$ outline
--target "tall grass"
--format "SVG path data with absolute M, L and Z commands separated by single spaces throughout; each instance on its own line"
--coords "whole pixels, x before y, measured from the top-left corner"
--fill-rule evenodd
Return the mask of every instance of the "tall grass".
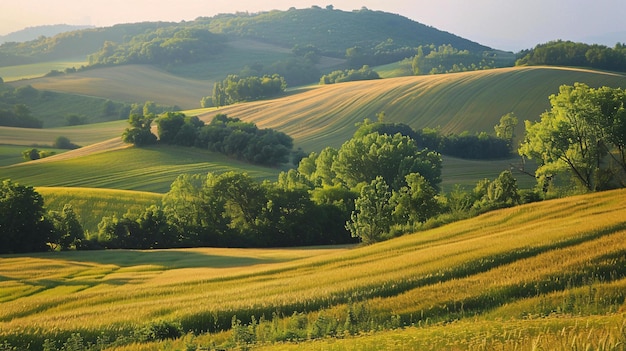
M 97 232 L 97 227 L 102 217 L 108 216 L 109 217 L 114 216 L 121 217 L 127 213 L 139 215 L 147 208 L 152 205 L 159 205 L 162 197 L 161 194 L 146 192 L 105 189 L 61 187 L 39 187 L 35 190 L 42 195 L 44 199 L 44 203 L 47 210 L 61 211 L 65 205 L 69 204 L 80 219 L 81 224 L 85 230 L 93 233 Z
M 450 349 L 524 348 L 534 342 L 540 347 L 550 347 L 563 340 L 571 344 L 583 334 L 580 323 L 589 320 L 593 332 L 580 345 L 620 347 L 619 333 L 623 333 L 626 278 L 626 191 L 621 190 L 536 203 L 488 213 L 478 217 L 366 247 L 334 250 L 220 250 L 206 249 L 184 250 L 82 252 L 5 256 L 0 262 L 0 336 L 14 345 L 27 341 L 40 345 L 45 338 L 66 339 L 77 332 L 90 341 L 103 333 L 110 338 L 129 336 L 156 321 L 179 324 L 181 332 L 214 333 L 236 326 L 228 345 L 235 346 L 249 336 L 260 343 L 334 336 L 347 337 L 346 341 L 332 340 L 339 349 L 385 349 L 396 343 L 399 347 L 418 348 L 418 340 L 436 340 L 431 344 Z M 326 349 L 330 340 L 310 343 L 312 349 Z M 410 326 L 419 327 L 382 333 L 378 330 Z M 602 325 L 618 329 L 607 332 Z

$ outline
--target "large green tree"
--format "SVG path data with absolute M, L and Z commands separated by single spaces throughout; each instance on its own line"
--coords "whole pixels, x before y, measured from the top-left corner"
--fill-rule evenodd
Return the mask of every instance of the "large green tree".
M 18 184 L 6 179 L 0 185 L 0 253 L 17 253 L 26 252 L 47 251 L 49 248 L 48 243 L 52 240 L 53 229 L 51 223 L 46 219 L 45 214 L 43 197 L 31 187 Z
M 353 187 L 362 182 L 368 183 L 380 176 L 392 189 L 397 190 L 406 184 L 405 176 L 411 173 L 419 173 L 434 187 L 438 186 L 441 181 L 441 157 L 438 153 L 419 149 L 415 141 L 409 137 L 399 134 L 391 135 L 375 133 L 371 133 L 362 137 L 353 138 L 342 145 L 331 168 L 338 178 L 349 187 Z
M 542 182 L 547 177 L 566 171 L 570 172 L 577 181 L 589 191 L 594 191 L 618 186 L 625 187 L 626 160 L 625 156 L 626 126 L 626 112 L 624 108 L 626 101 L 626 95 L 623 90 L 605 87 L 594 89 L 584 84 L 577 83 L 573 86 L 561 85 L 558 94 L 550 96 L 551 109 L 542 114 L 539 122 L 525 121 L 526 135 L 518 151 L 521 156 L 537 160 L 539 164 L 536 175 Z
M 122 136 L 122 140 L 126 143 L 130 143 L 136 146 L 144 146 L 154 144 L 157 142 L 157 138 L 151 131 L 151 124 L 154 119 L 154 115 L 150 115 L 144 116 L 140 114 L 131 114 L 128 120 L 130 127 L 126 128 Z

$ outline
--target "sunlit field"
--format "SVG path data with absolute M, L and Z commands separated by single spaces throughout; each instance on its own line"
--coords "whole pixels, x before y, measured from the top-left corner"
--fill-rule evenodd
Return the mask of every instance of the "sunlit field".
M 254 339 L 261 344 L 283 340 L 271 348 L 324 350 L 399 349 L 506 350 L 533 349 L 623 349 L 626 304 L 626 191 L 620 190 L 548 201 L 491 212 L 475 218 L 364 247 L 318 248 L 276 250 L 206 249 L 135 251 L 68 252 L 4 256 L 0 262 L 0 337 L 13 345 L 42 345 L 45 339 L 66 340 L 78 332 L 85 341 L 106 337 L 109 341 L 126 335 L 131 345 L 121 349 L 180 349 L 191 343 L 196 347 L 241 346 L 242 330 L 253 330 Z M 132 341 L 136 331 L 158 320 L 180 326 L 183 339 L 139 345 Z M 318 329 L 323 320 L 326 326 L 323 333 Z M 320 338 L 295 345 L 291 342 Z M 234 332 L 221 333 L 236 325 Z
M 39 77 L 43 76 L 53 70 L 63 71 L 67 68 L 78 68 L 88 63 L 85 56 L 82 58 L 77 58 L 72 60 L 56 61 L 22 65 L 0 67 L 0 77 L 6 82 Z
M 224 155 L 197 148 L 158 146 L 139 148 L 128 147 L 119 141 L 121 148 L 111 151 L 101 152 L 81 157 L 56 160 L 51 158 L 36 162 L 1 168 L 2 176 L 29 186 L 107 188 L 112 189 L 145 191 L 163 193 L 168 191 L 171 183 L 181 174 L 205 174 L 209 172 L 223 173 L 231 170 L 245 172 L 258 179 L 275 179 L 281 169 L 261 167 L 228 158 Z
M 61 211 L 65 205 L 71 205 L 74 212 L 78 215 L 83 229 L 92 233 L 97 232 L 97 227 L 102 217 L 106 217 L 116 216 L 120 218 L 125 214 L 139 214 L 152 205 L 158 205 L 161 201 L 162 195 L 157 193 L 119 190 L 90 188 L 58 187 L 39 187 L 34 190 L 43 196 L 46 209 L 57 211 Z
M 308 151 L 319 151 L 327 146 L 338 147 L 352 136 L 358 127 L 354 126 L 366 118 L 376 120 L 378 113 L 385 112 L 385 122 L 405 123 L 414 128 L 440 128 L 443 133 L 480 132 L 493 133 L 493 128 L 504 114 L 514 112 L 521 122 L 515 134 L 521 139 L 524 134 L 522 120 L 536 120 L 549 106 L 549 96 L 558 92 L 559 85 L 583 82 L 591 86 L 626 86 L 626 76 L 587 70 L 547 67 L 515 67 L 471 72 L 437 75 L 405 77 L 368 81 L 351 82 L 322 86 L 297 94 L 271 100 L 238 104 L 221 108 L 217 112 L 256 123 L 260 128 L 273 128 L 293 136 L 296 146 Z M 217 111 L 213 109 L 200 117 L 205 120 L 211 120 Z
M 2 144 L 30 146 L 35 145 L 47 146 L 52 145 L 57 137 L 62 136 L 69 138 L 71 142 L 81 146 L 85 146 L 115 138 L 121 141 L 121 136 L 125 128 L 128 127 L 128 123 L 125 119 L 124 121 L 117 121 L 68 127 L 35 129 L 37 128 L 24 128 L 4 127 L 0 126 L 0 139 Z M 5 145 L 0 145 L 1 149 Z

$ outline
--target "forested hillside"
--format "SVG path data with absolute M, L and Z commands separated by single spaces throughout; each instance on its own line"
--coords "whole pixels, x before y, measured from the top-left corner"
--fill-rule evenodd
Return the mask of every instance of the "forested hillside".
M 350 12 L 335 10 L 330 6 L 324 9 L 315 6 L 308 9 L 292 9 L 288 11 L 275 11 L 253 14 L 243 13 L 220 15 L 212 17 L 201 17 L 194 21 L 177 23 L 148 23 L 122 24 L 104 28 L 88 29 L 64 33 L 48 38 L 44 37 L 23 43 L 6 43 L 0 47 L 0 67 L 28 62 L 42 62 L 46 60 L 91 55 L 91 64 L 147 63 L 176 64 L 204 59 L 206 53 L 214 53 L 220 50 L 222 41 L 232 38 L 253 39 L 291 49 L 297 46 L 311 48 L 298 53 L 304 56 L 311 53 L 343 58 L 347 55 L 349 59 L 360 62 L 367 56 L 370 64 L 394 62 L 416 54 L 416 47 L 423 45 L 451 45 L 457 49 L 481 52 L 491 48 L 413 21 L 399 15 L 369 10 L 364 8 Z

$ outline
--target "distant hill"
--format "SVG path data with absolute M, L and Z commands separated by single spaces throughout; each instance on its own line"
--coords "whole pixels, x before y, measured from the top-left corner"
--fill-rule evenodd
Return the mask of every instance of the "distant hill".
M 4 35 L 0 35 L 0 44 L 7 42 L 24 42 L 37 39 L 42 36 L 47 37 L 51 37 L 61 33 L 72 31 L 85 29 L 95 27 L 88 25 L 78 25 L 57 24 L 53 25 L 46 25 L 30 27 Z
M 274 11 L 248 15 L 244 14 L 220 15 L 210 18 L 199 18 L 197 22 L 206 23 L 213 32 L 245 37 L 250 37 L 290 48 L 296 45 L 313 45 L 329 56 L 338 55 L 343 56 L 349 47 L 372 48 L 378 50 L 392 49 L 397 50 L 402 48 L 433 44 L 437 46 L 446 44 L 450 44 L 457 49 L 473 51 L 485 51 L 491 48 L 460 37 L 414 21 L 400 15 L 367 9 L 355 10 L 350 12 L 335 10 L 330 7 L 324 9 L 314 6 L 308 9 L 293 9 L 286 11 Z M 391 39 L 391 43 L 386 42 Z
M 312 8 L 265 12 L 254 14 L 224 14 L 181 23 L 163 22 L 150 22 L 118 25 L 104 28 L 93 28 L 59 34 L 49 38 L 41 38 L 17 45 L 11 42 L 0 46 L 0 66 L 4 66 L 95 54 L 94 58 L 101 64 L 138 63 L 153 63 L 163 65 L 178 65 L 205 59 L 207 54 L 214 54 L 220 50 L 220 39 L 250 39 L 276 45 L 290 50 L 296 46 L 309 47 L 316 56 L 320 54 L 333 57 L 344 58 L 349 48 L 352 58 L 365 56 L 376 57 L 376 64 L 393 62 L 414 55 L 419 45 L 451 45 L 457 49 L 478 52 L 492 50 L 477 43 L 414 21 L 399 15 L 365 9 L 350 12 L 314 7 Z M 304 57 L 310 50 L 300 52 Z M 207 44 L 206 38 L 211 38 L 211 44 Z

